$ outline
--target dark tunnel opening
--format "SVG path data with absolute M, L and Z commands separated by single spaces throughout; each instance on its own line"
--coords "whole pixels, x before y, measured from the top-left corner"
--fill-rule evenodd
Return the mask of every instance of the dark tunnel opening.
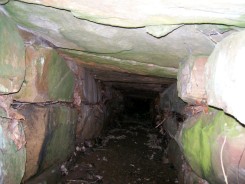
M 103 183 L 107 184 L 128 183 L 174 183 L 178 181 L 176 171 L 172 164 L 169 161 L 167 157 L 167 146 L 170 139 L 168 135 L 165 131 L 161 132 L 156 122 L 163 119 L 157 119 L 160 113 L 160 94 L 174 81 L 170 79 L 155 78 L 147 76 L 144 76 L 90 69 L 85 69 L 82 78 L 84 87 L 83 90 L 84 96 L 87 100 L 82 101 L 78 108 L 80 109 L 80 124 L 77 124 L 77 134 L 75 152 L 60 166 L 61 172 L 61 177 L 52 182 L 57 184 L 57 180 L 61 183 L 94 183 L 98 184 Z M 48 171 L 38 177 L 33 179 L 28 183 L 38 183 L 44 178 L 49 178 L 45 175 Z
M 97 3 L 75 0 L 71 1 L 0 0 L 0 43 L 0 183 L 13 184 L 23 183 L 30 184 L 42 183 L 51 184 L 163 184 L 182 183 L 186 184 L 203 183 L 245 183 L 244 129 L 245 117 L 241 107 L 244 103 L 243 86 L 243 60 L 245 40 L 244 3 L 241 1 L 224 3 L 219 0 L 213 2 L 157 1 L 119 1 L 107 0 Z
M 124 111 L 125 115 L 132 116 L 137 116 L 145 114 L 149 114 L 149 113 L 151 110 L 152 99 L 146 98 L 141 98 L 126 96 L 124 99 L 124 106 L 125 110 Z
M 141 82 L 145 76 L 140 76 L 143 78 L 138 81 L 133 83 L 129 81 L 135 79 L 131 75 L 128 82 L 111 82 L 100 80 L 100 83 L 103 83 L 104 88 L 109 87 L 114 90 L 116 94 L 115 99 L 108 101 L 108 109 L 111 109 L 112 113 L 107 124 L 104 128 L 101 135 L 95 139 L 91 140 L 85 140 L 84 144 L 82 144 L 85 150 L 85 156 L 82 157 L 76 162 L 84 166 L 93 163 L 90 169 L 93 176 L 93 180 L 88 181 L 93 182 L 101 179 L 104 183 L 169 183 L 177 183 L 177 177 L 175 169 L 168 159 L 166 150 L 169 140 L 169 136 L 164 132 L 161 133 L 158 127 L 156 127 L 157 116 L 160 112 L 159 105 L 159 94 L 169 85 L 158 83 L 156 84 L 157 90 L 152 88 L 152 82 L 148 82 L 147 84 Z M 65 176 L 66 180 L 76 177 L 76 170 L 69 175 Z M 88 180 L 86 172 L 83 171 L 79 173 Z M 132 85 L 140 86 L 132 89 Z M 97 72 L 96 78 L 100 77 Z

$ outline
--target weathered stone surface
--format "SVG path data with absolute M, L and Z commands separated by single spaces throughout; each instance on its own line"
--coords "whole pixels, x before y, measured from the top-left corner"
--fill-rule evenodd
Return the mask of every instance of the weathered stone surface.
M 5 4 L 10 0 L 0 0 L 0 4 Z
M 29 107 L 22 110 L 21 109 L 21 113 L 26 117 L 25 125 L 26 124 L 25 132 L 27 144 L 26 145 L 27 153 L 27 157 L 25 173 L 23 180 L 25 180 L 37 173 L 39 167 L 40 159 L 40 153 L 41 153 L 46 134 L 48 111 L 46 108 Z
M 75 110 L 68 107 L 62 105 L 58 106 L 56 105 L 43 107 L 39 107 L 34 105 L 27 105 L 19 111 L 26 117 L 25 124 L 26 126 L 25 131 L 27 144 L 26 145 L 27 154 L 26 169 L 24 179 L 25 180 L 37 173 L 40 172 L 65 160 L 74 149 L 75 139 L 75 128 L 77 119 L 77 115 Z
M 22 3 L 15 1 L 11 1 L 4 6 L 9 15 L 22 27 L 51 42 L 58 47 L 76 50 L 83 52 L 67 51 L 68 56 L 71 55 L 78 56 L 77 60 L 82 64 L 100 68 L 106 67 L 108 69 L 123 71 L 145 75 L 168 77 L 176 78 L 177 70 L 179 62 L 185 58 L 190 54 L 197 55 L 208 55 L 213 51 L 214 44 L 210 37 L 198 30 L 196 26 L 192 25 L 184 25 L 161 39 L 157 39 L 146 33 L 145 28 L 131 29 L 107 26 L 98 24 L 75 18 L 69 11 L 59 10 L 54 8 Z M 217 27 L 213 25 L 209 29 Z
M 186 105 L 178 96 L 177 92 L 177 88 L 176 84 L 172 84 L 166 91 L 161 94 L 160 95 L 160 105 L 162 110 L 160 116 L 162 116 L 162 120 L 160 120 L 162 124 L 158 126 L 162 126 L 162 127 L 168 134 L 171 138 L 171 139 L 168 144 L 167 153 L 168 158 L 175 167 L 178 173 L 178 177 L 179 183 L 184 184 L 206 183 L 206 181 L 199 177 L 195 172 L 195 170 L 192 170 L 185 159 L 182 149 L 182 145 L 179 140 L 179 134 L 181 131 L 182 126 L 185 116 L 183 113 L 184 112 L 184 108 Z
M 82 81 L 83 82 L 79 84 L 79 88 L 81 89 L 80 96 L 81 94 L 82 103 L 80 107 L 79 106 L 80 113 L 80 117 L 77 126 L 77 140 L 82 141 L 86 139 L 89 139 L 97 137 L 101 132 L 102 128 L 104 127 L 105 113 L 105 107 L 102 100 L 102 97 L 105 98 L 105 90 L 103 93 L 98 84 L 93 77 L 93 75 L 85 69 L 81 69 L 80 72 L 79 77 Z
M 220 25 L 202 24 L 198 24 L 200 25 L 195 25 L 196 29 L 201 32 L 209 38 L 215 44 L 216 44 L 222 40 L 224 38 L 229 35 L 233 32 L 240 31 L 244 29 L 244 28 L 230 26 Z
M 160 106 L 162 110 L 172 112 L 182 113 L 183 109 L 186 104 L 185 102 L 178 97 L 177 84 L 175 83 L 170 86 L 170 87 L 160 94 Z
M 49 132 L 44 141 L 45 147 L 42 153 L 42 154 L 46 155 L 42 158 L 40 169 L 45 169 L 54 164 L 59 163 L 63 161 L 74 151 L 75 141 L 75 130 L 77 119 L 77 115 L 76 111 L 71 109 L 64 106 L 59 106 L 61 107 L 56 107 L 49 109 L 48 124 L 49 122 L 46 133 Z
M 81 119 L 78 123 L 80 124 L 79 127 L 79 131 L 76 133 L 80 134 L 78 135 L 77 136 L 79 140 L 91 139 L 99 136 L 104 126 L 104 112 L 105 114 L 103 107 L 99 106 L 99 104 L 97 105 L 82 105 L 81 110 L 82 114 L 82 118 Z
M 208 59 L 205 70 L 206 84 L 205 88 L 207 93 L 208 103 L 209 105 L 221 108 L 226 112 L 236 117 L 241 123 L 245 124 L 245 117 L 243 107 L 245 100 L 244 96 L 245 88 L 244 82 L 245 74 L 244 70 L 245 66 L 244 58 L 245 56 L 245 31 L 240 31 L 242 32 L 235 33 L 224 39 L 217 45 L 212 54 Z
M 14 22 L 9 18 L 4 15 L 0 11 L 0 94 L 5 94 L 17 92 L 20 88 L 24 79 L 25 73 L 25 53 L 24 44 L 22 39 L 18 33 L 17 27 L 16 26 Z
M 14 99 L 19 101 L 32 102 L 58 101 L 73 101 L 74 77 L 73 73 L 69 68 L 64 60 L 60 57 L 58 55 L 52 48 L 48 48 L 28 46 L 26 49 L 26 77 L 21 89 L 18 93 L 14 95 Z
M 5 109 L 2 107 L 0 107 L 0 117 L 7 117 L 7 115 Z
M 102 56 L 94 54 L 87 53 L 79 51 L 67 50 L 61 50 L 60 52 L 63 57 L 76 61 L 77 63 L 86 67 L 92 68 L 93 67 L 99 69 L 99 68 L 103 69 L 107 69 L 109 68 L 112 70 L 116 71 L 134 73 L 142 75 L 146 75 L 162 77 L 175 78 L 177 73 L 177 69 L 176 68 L 168 67 L 164 67 L 154 64 L 149 64 L 132 60 L 125 60 L 112 57 L 108 56 Z
M 61 179 L 61 176 L 60 165 L 56 166 L 45 169 L 45 171 L 41 173 L 41 174 L 31 178 L 26 182 L 24 183 L 31 184 L 52 184 L 59 183 Z
M 178 173 L 178 180 L 180 184 L 198 184 L 196 183 L 208 184 L 208 183 L 197 175 L 190 167 L 186 161 L 181 150 L 181 149 L 175 140 L 171 139 L 168 145 L 168 157 L 169 159 L 176 169 Z
M 244 127 L 240 124 L 233 118 L 227 115 L 222 111 L 210 108 L 208 114 L 203 113 L 200 115 L 190 118 L 185 121 L 179 138 L 180 144 L 183 148 L 183 152 L 185 156 L 193 170 L 200 176 L 204 178 L 211 183 L 219 184 L 224 183 L 224 175 L 226 175 L 228 179 L 228 183 L 245 183 L 245 175 L 244 171 L 245 165 L 245 160 L 243 156 L 244 145 L 245 131 Z M 223 166 L 224 172 L 222 169 Z
M 10 108 L 12 101 L 12 96 L 10 95 L 0 95 L 0 117 L 5 118 L 6 118 L 10 119 L 14 117 L 10 117 L 10 109 L 12 108 Z
M 182 63 L 180 63 L 180 67 L 179 67 L 177 87 L 178 87 L 178 96 L 183 100 L 191 104 L 195 104 L 198 102 L 206 101 L 205 78 L 204 74 L 205 70 L 205 65 L 207 60 L 207 56 L 190 56 L 189 59 Z
M 18 149 L 13 139 L 13 134 L 15 134 L 15 136 L 25 137 L 23 130 L 23 127 L 21 123 L 19 123 L 16 125 L 11 125 L 11 120 L 4 118 L 0 118 L 0 171 L 0 183 L 3 184 L 19 184 L 24 174 L 25 169 L 26 155 L 26 151 L 25 147 L 22 147 Z
M 101 91 L 99 91 L 98 83 L 97 83 L 92 75 L 87 70 L 83 70 L 82 74 L 83 82 L 83 95 L 85 103 L 87 102 L 87 104 L 92 104 L 94 105 L 98 103 L 101 99 Z
M 165 36 L 170 33 L 182 26 L 183 25 L 158 25 L 154 26 L 147 26 L 146 28 L 146 32 L 155 37 L 159 38 Z
M 90 72 L 96 80 L 102 81 L 105 86 L 120 90 L 120 92 L 132 96 L 134 95 L 140 97 L 141 95 L 144 99 L 145 96 L 150 97 L 155 95 L 159 92 L 161 92 L 165 90 L 167 86 L 168 86 L 173 83 L 176 82 L 176 79 L 165 78 L 149 76 L 132 74 L 133 73 L 117 72 L 106 70 L 91 68 L 87 68 L 86 70 Z
M 75 0 L 71 1 L 67 0 L 58 1 L 54 0 L 21 0 L 25 2 L 40 4 L 47 6 L 52 6 L 57 8 L 64 9 L 71 11 L 74 16 L 103 24 L 113 25 L 123 27 L 140 27 L 148 25 L 175 24 L 188 23 L 186 24 L 197 23 L 206 23 L 208 22 L 218 24 L 245 26 L 244 15 L 245 17 L 245 4 L 243 0 L 235 0 L 233 1 L 227 0 L 219 1 L 221 0 L 203 1 L 199 0 L 195 1 L 187 0 L 174 0 L 176 1 L 168 0 L 161 1 L 157 0 L 150 1 L 146 0 L 127 0 L 121 1 L 109 0 L 105 0 L 95 3 L 89 0 Z

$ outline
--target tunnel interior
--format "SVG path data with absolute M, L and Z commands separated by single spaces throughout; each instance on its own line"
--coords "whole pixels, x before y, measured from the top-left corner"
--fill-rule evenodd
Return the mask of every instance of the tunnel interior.
M 125 96 L 124 99 L 124 115 L 127 115 L 131 117 L 134 116 L 141 116 L 148 115 L 148 119 L 150 115 L 151 114 L 149 114 L 151 110 L 150 111 L 152 100 L 154 99 L 145 98 L 141 98 Z
M 30 170 L 26 170 L 22 181 L 28 184 L 41 182 L 54 183 L 150 183 L 179 183 L 178 170 L 179 164 L 178 156 L 182 154 L 175 151 L 176 142 L 172 142 L 173 147 L 169 146 L 171 142 L 171 134 L 164 125 L 165 120 L 171 117 L 175 118 L 170 130 L 175 132 L 184 119 L 181 114 L 172 110 L 169 103 L 169 97 L 162 97 L 163 93 L 174 95 L 173 100 L 179 99 L 176 92 L 167 91 L 172 86 L 176 88 L 176 79 L 151 75 L 131 73 L 114 69 L 96 67 L 88 65 L 68 56 L 48 42 L 40 38 L 39 43 L 30 44 L 27 38 L 26 43 L 28 59 L 34 58 L 37 63 L 37 69 L 33 68 L 32 61 L 28 66 L 27 74 L 36 70 L 37 74 L 35 80 L 31 77 L 24 81 L 23 85 L 26 89 L 27 96 L 22 95 L 14 97 L 11 107 L 20 114 L 20 120 L 26 123 L 25 130 L 25 140 L 19 137 L 15 144 L 22 146 L 27 142 L 27 161 L 26 166 Z M 58 76 L 51 89 L 46 85 L 49 74 L 49 59 L 58 58 L 59 65 L 55 64 L 56 60 L 50 73 L 54 73 Z M 70 99 L 63 99 L 61 95 L 65 90 L 69 90 L 69 82 L 62 83 L 67 75 L 74 79 L 74 88 L 70 91 Z M 56 100 L 52 99 L 58 83 L 58 88 Z M 31 83 L 38 81 L 37 85 Z M 175 158 L 170 157 L 175 154 Z M 49 52 L 58 52 L 54 54 Z M 44 64 L 47 59 L 47 65 Z
M 242 106 L 245 102 L 244 93 L 244 53 L 245 37 L 244 4 L 241 0 L 224 2 L 219 0 L 190 2 L 178 0 L 170 1 L 126 0 L 122 1 L 102 0 L 98 3 L 87 0 L 57 1 L 17 0 L 0 0 L 0 184 L 38 183 L 53 184 L 102 184 L 166 183 L 201 184 L 245 183 L 245 150 L 244 146 L 245 134 L 245 118 Z
M 81 114 L 88 107 L 89 113 L 78 115 L 82 118 L 82 123 L 77 125 L 77 129 L 76 146 L 74 154 L 67 160 L 61 164 L 58 174 L 61 174 L 59 178 L 53 177 L 49 169 L 38 173 L 25 182 L 28 183 L 37 183 L 49 179 L 49 183 L 77 183 L 81 182 L 90 183 L 162 183 L 169 183 L 178 182 L 176 171 L 173 165 L 167 158 L 167 147 L 169 140 L 169 136 L 157 126 L 157 118 L 160 114 L 159 102 L 159 95 L 176 81 L 173 79 L 169 79 L 149 76 L 130 74 L 122 72 L 108 71 L 81 67 L 79 71 L 86 75 L 78 76 L 78 80 L 82 81 L 82 89 L 87 100 L 81 102 L 76 108 L 82 109 Z M 34 106 L 39 106 L 46 107 L 58 104 L 41 103 L 29 104 L 23 103 L 24 109 L 29 107 L 35 110 Z M 21 102 L 15 102 L 12 106 L 16 109 L 22 109 Z M 74 66 L 72 61 L 71 68 Z
M 62 182 L 77 181 L 81 179 L 88 182 L 102 183 L 178 183 L 176 170 L 172 163 L 167 159 L 167 149 L 170 138 L 166 132 L 160 129 L 157 125 L 157 117 L 161 111 L 159 107 L 159 95 L 172 84 L 176 81 L 175 80 L 148 76 L 136 75 L 120 72 L 112 72 L 100 70 L 89 70 L 97 83 L 103 86 L 103 89 L 108 88 L 118 94 L 108 101 L 108 109 L 112 108 L 113 110 L 109 117 L 109 122 L 104 125 L 103 129 L 98 136 L 91 139 L 86 139 L 82 142 L 77 143 L 77 148 L 84 148 L 76 153 L 81 155 L 75 158 L 76 162 L 70 165 L 68 161 L 65 166 L 69 170 L 69 174 L 63 173 Z M 86 170 L 89 169 L 89 175 Z

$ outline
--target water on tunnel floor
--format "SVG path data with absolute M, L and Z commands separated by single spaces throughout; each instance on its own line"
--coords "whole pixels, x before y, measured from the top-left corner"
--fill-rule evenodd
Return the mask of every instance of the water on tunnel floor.
M 155 128 L 149 120 L 144 121 L 136 115 L 130 118 L 125 116 L 123 120 L 117 122 L 107 130 L 104 133 L 101 137 L 94 140 L 87 141 L 76 148 L 76 156 L 68 162 L 63 165 L 61 169 L 63 172 L 62 183 L 77 184 L 83 183 L 85 184 L 89 183 L 118 184 L 157 184 L 178 183 L 176 171 L 164 155 L 166 150 L 164 150 L 167 145 L 167 141 L 166 137 L 159 133 L 159 130 Z

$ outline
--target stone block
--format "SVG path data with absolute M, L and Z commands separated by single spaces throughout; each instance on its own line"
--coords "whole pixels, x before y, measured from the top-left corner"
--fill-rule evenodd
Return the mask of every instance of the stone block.
M 84 68 L 82 73 L 83 83 L 83 91 L 84 101 L 85 99 L 88 103 L 95 104 L 99 102 L 101 97 L 100 90 L 99 92 L 98 84 L 95 80 L 92 74 L 85 69 Z
M 73 0 L 72 2 L 65 0 L 60 1 L 54 0 L 45 1 L 31 0 L 20 0 L 31 4 L 34 3 L 41 5 L 55 7 L 58 9 L 65 9 L 70 12 L 75 16 L 81 19 L 84 19 L 101 24 L 122 27 L 129 27 L 133 28 L 138 27 L 143 27 L 149 25 L 166 25 L 171 24 L 175 25 L 181 23 L 191 24 L 195 23 L 199 24 L 206 23 L 230 25 L 234 25 L 244 27 L 244 1 L 240 0 L 233 1 L 227 0 L 219 1 L 221 0 L 204 1 L 178 0 L 173 1 L 169 0 L 160 1 L 156 0 L 148 1 L 149 0 L 132 1 L 128 0 L 120 1 L 115 4 L 115 0 L 102 0 L 99 5 L 88 0 Z
M 171 139 L 168 145 L 168 150 L 167 148 L 168 153 L 167 154 L 168 158 L 172 164 L 173 164 L 176 169 L 178 173 L 178 178 L 179 184 L 208 184 L 208 183 L 197 175 L 190 167 L 186 161 L 182 152 L 180 151 L 182 151 L 179 146 L 175 140 Z
M 42 153 L 43 157 L 41 162 L 40 169 L 43 170 L 51 166 L 52 165 L 62 162 L 67 159 L 68 156 L 74 151 L 75 143 L 75 130 L 77 119 L 77 115 L 76 110 L 74 110 L 64 106 L 60 106 L 62 107 L 54 107 L 49 110 L 48 123 L 48 125 L 46 133 L 49 132 L 46 135 L 44 143 L 45 148 L 44 148 Z
M 74 76 L 72 72 L 69 68 L 64 60 L 58 55 L 54 49 L 50 48 L 38 47 L 28 46 L 26 49 L 26 77 L 21 89 L 18 93 L 14 95 L 14 99 L 19 101 L 30 102 L 60 101 L 64 101 L 73 102 Z
M 207 60 L 207 56 L 190 56 L 189 59 L 182 63 L 180 63 L 180 66 L 178 74 L 178 80 L 177 84 L 178 92 L 179 97 L 185 101 L 186 102 L 191 104 L 195 104 L 197 102 L 201 102 L 202 100 L 206 100 L 205 81 L 204 73 L 205 69 L 205 64 Z
M 0 4 L 5 4 L 10 0 L 0 0 Z
M 77 114 L 75 110 L 63 105 L 55 105 L 43 107 L 32 105 L 27 105 L 19 111 L 26 117 L 25 123 L 26 145 L 27 154 L 26 169 L 24 180 L 26 180 L 32 176 L 50 167 L 60 163 L 64 161 L 70 155 L 74 149 L 75 139 L 75 129 L 77 118 Z
M 196 116 L 190 118 L 185 121 L 179 136 L 179 143 L 182 147 L 183 153 L 185 157 L 192 169 L 194 171 L 200 176 L 208 181 L 208 182 L 213 183 L 221 184 L 225 183 L 225 175 L 228 179 L 228 183 L 245 183 L 245 175 L 244 171 L 245 165 L 245 160 L 243 155 L 244 149 L 245 130 L 243 126 L 233 118 L 224 113 L 223 111 L 210 108 L 208 114 L 204 112 Z M 225 170 L 223 172 L 222 166 Z
M 25 72 L 25 52 L 24 43 L 18 32 L 17 26 L 15 24 L 11 19 L 7 17 L 2 13 L 0 11 L 0 94 L 5 94 L 18 92 L 24 80 Z
M 182 113 L 183 109 L 184 108 L 186 104 L 183 100 L 178 97 L 177 87 L 176 83 L 174 83 L 167 89 L 162 93 L 160 95 L 160 107 L 163 111 L 167 111 L 172 112 Z
M 104 116 L 103 108 L 98 105 L 88 106 L 90 105 L 82 105 L 81 109 L 82 117 L 78 123 L 77 132 L 77 138 L 82 141 L 87 139 L 91 139 L 96 137 L 99 136 L 100 133 L 104 126 L 105 114 Z
M 217 44 L 213 52 L 210 57 L 209 57 L 205 67 L 206 86 L 205 87 L 207 92 L 208 104 L 222 109 L 226 112 L 236 117 L 241 123 L 245 124 L 245 116 L 243 106 L 245 103 L 245 99 L 244 95 L 245 89 L 244 81 L 245 77 L 245 71 L 244 73 L 245 64 L 244 60 L 245 56 L 245 31 L 241 31 L 233 34 L 227 37 Z
M 77 81 L 77 86 L 75 94 L 77 94 L 81 100 L 81 106 L 79 107 L 80 113 L 80 117 L 77 126 L 76 137 L 77 135 L 77 140 L 82 141 L 93 138 L 98 137 L 101 132 L 102 128 L 104 127 L 105 115 L 105 106 L 103 100 L 102 102 L 102 97 L 107 98 L 105 91 L 101 89 L 101 87 L 100 83 L 95 80 L 92 73 L 87 70 L 83 68 L 82 67 L 78 75 L 80 79 L 82 82 Z M 70 67 L 73 68 L 75 67 Z
M 0 118 L 0 183 L 3 184 L 19 184 L 21 181 L 24 174 L 25 169 L 26 155 L 26 150 L 23 142 L 22 141 L 25 137 L 22 124 L 14 120 L 12 120 L 5 118 Z

